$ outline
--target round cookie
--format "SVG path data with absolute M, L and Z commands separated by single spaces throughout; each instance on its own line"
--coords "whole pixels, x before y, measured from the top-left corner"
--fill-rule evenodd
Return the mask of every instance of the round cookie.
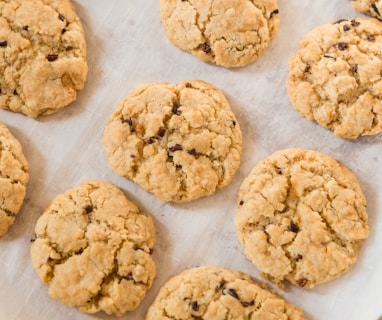
M 205 320 L 220 319 L 234 319 L 238 320 L 261 319 L 275 320 L 284 319 L 296 320 L 304 318 L 303 312 L 295 306 L 286 302 L 282 298 L 267 290 L 264 286 L 259 284 L 248 275 L 237 271 L 226 270 L 222 268 L 214 266 L 205 266 L 191 269 L 184 271 L 171 279 L 162 287 L 154 302 L 149 309 L 145 320 L 176 319 L 201 319 Z
M 287 83 L 288 94 L 293 105 L 303 116 L 318 123 L 323 127 L 333 130 L 335 135 L 345 138 L 354 139 L 362 135 L 373 135 L 382 132 L 382 22 L 376 19 L 368 18 L 363 19 L 341 20 L 334 23 L 320 26 L 313 30 L 302 38 L 297 53 L 290 58 L 290 71 Z
M 83 29 L 74 7 L 69 0 L 12 0 L 0 2 L 0 108 L 22 113 L 32 118 L 53 113 L 63 108 L 76 99 L 77 91 L 83 88 L 87 74 L 86 47 Z
M 362 13 L 378 18 L 378 19 L 382 19 L 382 14 L 381 16 L 382 10 L 382 1 L 380 0 L 352 0 L 351 3 L 354 9 L 355 9 Z
M 21 144 L 19 142 L 11 133 L 6 126 L 0 120 L 0 236 L 3 236 L 8 230 L 10 226 L 14 223 L 15 217 L 19 211 L 23 203 L 26 192 L 26 186 L 29 180 L 29 165 L 23 153 Z
M 180 49 L 191 53 L 204 62 L 211 62 L 226 67 L 236 67 L 248 65 L 253 62 L 262 54 L 276 34 L 279 26 L 279 12 L 276 0 L 231 0 L 213 1 L 191 0 L 160 0 L 160 10 L 161 20 L 165 31 L 171 43 Z
M 240 163 L 242 138 L 239 125 L 223 93 L 213 86 L 203 81 L 185 81 L 179 84 L 157 83 L 140 85 L 130 91 L 127 97 L 121 101 L 107 123 L 104 133 L 103 141 L 106 154 L 110 165 L 117 174 L 129 178 L 162 201 L 185 202 L 213 194 L 216 190 L 224 187 L 230 183 Z
M 368 236 L 369 231 L 367 223 L 366 200 L 354 175 L 344 166 L 332 158 L 316 151 L 294 148 L 277 151 L 256 165 L 241 185 L 238 197 L 238 209 L 235 221 L 238 238 L 244 247 L 246 256 L 261 272 L 263 276 L 282 286 L 284 280 L 301 287 L 310 288 L 338 277 L 347 271 L 356 261 L 358 250 Z
M 78 308 L 81 312 L 94 313 L 101 311 L 119 316 L 137 307 L 152 284 L 156 271 L 152 255 L 155 238 L 155 231 L 152 219 L 137 208 L 135 204 L 129 201 L 120 189 L 108 182 L 94 180 L 83 182 L 73 189 L 55 197 L 38 220 L 35 227 L 36 236 L 31 245 L 31 253 L 32 263 L 42 281 L 50 285 L 49 294 L 52 298 L 57 299 L 66 305 Z

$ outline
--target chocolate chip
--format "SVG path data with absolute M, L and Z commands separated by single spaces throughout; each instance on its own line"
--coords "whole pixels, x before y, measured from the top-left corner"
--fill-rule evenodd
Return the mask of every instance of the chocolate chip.
M 239 203 L 240 207 L 241 206 L 245 203 L 244 202 L 242 199 Z
M 170 153 L 171 152 L 182 151 L 183 149 L 183 147 L 179 144 L 175 144 L 175 145 L 169 148 Z
M 32 243 L 36 241 L 37 237 L 36 233 L 33 238 L 30 239 L 31 244 Z
M 375 41 L 375 39 L 374 35 L 368 35 L 367 38 L 368 41 Z
M 67 30 L 65 28 L 61 30 L 61 34 L 64 34 Z
M 241 302 L 242 306 L 245 307 L 253 306 L 255 303 L 255 301 L 253 300 L 249 302 Z
M 282 169 L 280 167 L 276 166 L 276 170 L 279 175 L 282 175 L 283 173 Z
M 59 14 L 58 18 L 62 21 L 65 21 L 65 17 L 60 14 Z
M 179 111 L 180 106 L 179 102 L 174 102 L 173 105 L 172 111 L 174 114 L 179 116 L 181 113 L 180 109 Z
M 29 30 L 29 26 L 27 25 L 23 27 L 23 30 L 28 31 Z
M 373 3 L 372 2 L 371 7 L 377 15 L 380 15 L 380 13 L 375 3 Z
M 350 30 L 352 28 L 350 26 L 346 24 L 346 25 L 343 26 L 343 29 L 345 32 Z
M 206 43 L 204 43 L 200 45 L 199 44 L 199 48 L 204 52 L 207 53 L 207 54 L 211 52 L 211 48 L 209 44 L 205 42 Z
M 279 14 L 279 9 L 275 9 L 275 10 L 271 12 L 270 17 L 271 18 L 275 15 Z
M 191 304 L 191 306 L 192 310 L 197 312 L 198 310 L 199 312 L 199 305 L 197 301 L 193 301 Z
M 236 122 L 237 121 L 231 120 L 234 127 L 236 126 Z
M 56 54 L 50 54 L 46 56 L 47 60 L 50 62 L 52 62 L 58 59 L 58 55 Z
M 359 22 L 354 19 L 351 20 L 351 25 L 354 27 L 358 27 L 360 24 L 360 22 Z
M 230 288 L 230 289 L 227 290 L 227 293 L 236 299 L 240 300 L 239 299 L 239 297 L 236 291 L 236 290 Z
M 312 67 L 308 64 L 307 64 L 304 69 L 304 72 L 309 72 L 311 68 Z
M 165 128 L 161 127 L 158 131 L 158 136 L 160 137 L 164 137 L 164 136 L 166 132 Z
M 284 213 L 288 210 L 289 206 L 288 205 L 284 205 L 283 209 L 278 212 L 280 213 Z
M 297 262 L 303 259 L 303 256 L 301 254 L 299 254 L 297 255 L 292 259 L 296 262 Z
M 152 248 L 149 249 L 149 253 L 151 256 L 154 252 L 154 249 Z
M 339 43 L 338 45 L 338 49 L 342 51 L 346 49 L 347 47 L 348 49 L 348 44 L 344 43 Z
M 93 211 L 93 206 L 91 205 L 87 205 L 84 209 L 87 214 L 88 214 Z
M 292 232 L 296 233 L 300 230 L 299 229 L 298 225 L 292 222 L 291 222 L 289 226 L 288 225 L 288 230 Z
M 0 41 L 0 47 L 4 48 L 5 47 L 9 44 L 8 43 L 5 39 L 4 41 Z
M 194 156 L 197 155 L 196 149 L 194 148 L 192 149 L 191 149 L 187 151 L 189 154 Z
M 308 280 L 306 278 L 302 278 L 297 281 L 298 286 L 303 287 L 307 284 Z
M 121 122 L 123 123 L 126 123 L 131 126 L 133 123 L 131 118 L 127 118 L 129 119 L 125 119 Z
M 189 82 L 188 81 L 185 85 L 186 88 L 192 88 L 192 84 Z
M 18 93 L 16 89 L 13 91 L 13 95 L 18 95 Z
M 150 137 L 147 142 L 148 144 L 152 144 L 155 143 L 155 142 L 157 138 L 158 137 L 152 136 L 154 137 Z
M 352 66 L 352 69 L 353 73 L 357 73 L 358 69 L 358 64 L 356 64 Z

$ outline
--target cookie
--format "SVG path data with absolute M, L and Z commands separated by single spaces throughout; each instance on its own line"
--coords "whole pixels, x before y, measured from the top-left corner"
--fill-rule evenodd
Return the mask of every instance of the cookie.
M 23 153 L 21 144 L 19 142 L 11 133 L 4 123 L 0 122 L 0 236 L 3 236 L 14 222 L 15 218 L 19 211 L 23 203 L 26 193 L 26 187 L 29 180 L 29 165 Z
M 152 255 L 155 238 L 155 231 L 152 219 L 140 211 L 135 204 L 128 200 L 122 191 L 110 183 L 103 181 L 84 181 L 74 188 L 54 198 L 37 221 L 35 228 L 36 235 L 31 246 L 31 253 L 32 263 L 38 275 L 43 282 L 49 284 L 49 294 L 52 298 L 60 300 L 65 305 L 77 307 L 81 312 L 94 313 L 101 311 L 119 316 L 137 307 L 152 284 L 156 271 Z
M 248 65 L 256 60 L 265 50 L 276 35 L 279 25 L 279 12 L 276 0 L 225 0 L 221 1 L 183 0 L 160 0 L 160 15 L 165 32 L 171 43 L 182 50 L 189 52 L 199 59 L 205 62 L 211 62 L 224 67 L 236 67 Z
M 133 181 L 162 201 L 185 202 L 213 194 L 216 190 L 224 187 L 230 183 L 240 163 L 242 138 L 240 127 L 223 93 L 212 85 L 202 81 L 185 81 L 179 84 L 160 83 L 142 84 L 131 90 L 126 98 L 122 100 L 107 122 L 104 132 L 103 142 L 106 155 L 110 165 L 116 173 Z
M 354 9 L 358 10 L 360 12 L 371 16 L 380 19 L 382 19 L 382 14 L 381 16 L 382 10 L 382 1 L 380 0 L 351 0 L 351 3 Z
M 12 0 L 0 2 L 0 108 L 24 114 L 32 118 L 53 113 L 68 105 L 76 99 L 77 91 L 83 89 L 87 74 L 86 47 L 83 28 L 73 6 L 69 0 Z
M 293 148 L 277 151 L 256 165 L 240 186 L 238 198 L 238 209 L 235 221 L 238 237 L 245 250 L 246 257 L 262 272 L 262 275 L 278 284 L 282 287 L 285 280 L 299 287 L 310 288 L 334 279 L 345 273 L 356 262 L 358 250 L 368 236 L 369 231 L 367 223 L 366 200 L 355 177 L 346 167 L 330 157 L 313 150 Z
M 307 119 L 315 121 L 322 126 L 331 130 L 338 136 L 350 139 L 355 139 L 363 135 L 373 135 L 382 131 L 382 26 L 382 22 L 376 19 L 368 18 L 349 20 L 341 20 L 334 23 L 320 26 L 310 32 L 301 39 L 299 48 L 296 54 L 290 58 L 290 71 L 287 83 L 287 91 L 293 106 Z
M 172 278 L 160 289 L 159 293 L 147 313 L 146 320 L 175 319 L 200 319 L 207 320 L 218 319 L 222 320 L 227 319 L 238 319 L 242 320 L 251 319 L 266 319 L 271 320 L 288 319 L 292 320 L 304 319 L 303 312 L 297 307 L 284 301 L 282 298 L 269 291 L 262 285 L 258 283 L 248 275 L 238 271 L 231 271 L 215 266 L 205 266 L 187 270 Z

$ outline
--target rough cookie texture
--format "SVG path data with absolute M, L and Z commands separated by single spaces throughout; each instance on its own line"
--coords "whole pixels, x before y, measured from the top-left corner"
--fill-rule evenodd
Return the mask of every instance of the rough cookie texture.
M 279 11 L 275 0 L 224 0 L 218 1 L 206 0 L 160 0 L 160 8 L 161 20 L 165 31 L 170 41 L 177 47 L 192 54 L 201 60 L 207 62 L 212 62 L 225 67 L 238 67 L 252 63 L 262 54 L 276 34 L 279 26 Z
M 176 85 L 165 83 L 155 83 L 141 85 L 133 89 L 125 99 L 121 101 L 107 123 L 104 133 L 104 146 L 107 158 L 113 170 L 118 174 L 132 180 L 146 190 L 154 194 L 162 201 L 184 202 L 213 194 L 217 189 L 222 188 L 230 183 L 240 163 L 242 138 L 240 128 L 228 102 L 221 91 L 209 84 L 202 81 L 185 81 Z
M 69 306 L 76 306 L 81 312 L 94 313 L 102 310 L 107 313 L 119 316 L 137 307 L 152 284 L 155 274 L 155 265 L 151 256 L 155 240 L 155 233 L 153 221 L 150 217 L 143 213 L 131 202 L 127 199 L 123 192 L 110 183 L 102 181 L 84 181 L 76 187 L 56 197 L 50 204 L 38 220 L 35 227 L 36 237 L 31 246 L 32 263 L 42 281 L 50 285 L 49 294 L 52 298 L 57 299 Z
M 6 125 L 0 122 L 0 236 L 4 235 L 8 230 L 10 226 L 14 223 L 15 217 L 19 211 L 25 198 L 26 190 L 26 186 L 29 180 L 29 165 L 23 153 L 21 144 L 19 142 L 11 133 L 6 126 Z
M 34 118 L 40 115 L 45 115 L 53 113 L 66 106 L 76 99 L 77 91 L 83 88 L 87 73 L 86 50 L 83 28 L 72 4 L 67 0 L 13 0 L 9 1 L 0 1 L 0 108 L 6 109 L 21 113 Z
M 278 151 L 256 165 L 241 185 L 238 198 L 238 210 L 235 220 L 238 238 L 244 247 L 246 256 L 267 278 L 282 286 L 284 279 L 300 287 L 311 288 L 318 284 L 337 278 L 347 271 L 356 261 L 358 250 L 368 236 L 366 201 L 355 177 L 348 169 L 332 158 L 315 151 L 296 148 Z
M 382 19 L 382 14 L 381 16 L 382 10 L 382 1 L 380 0 L 351 0 L 351 3 L 353 7 L 354 8 L 362 13 L 375 17 L 379 19 Z
M 288 93 L 294 107 L 304 116 L 310 120 L 314 120 L 322 126 L 333 130 L 334 134 L 345 138 L 354 139 L 362 135 L 373 135 L 382 131 L 382 24 L 378 19 L 364 18 L 365 19 L 343 20 L 321 26 L 315 29 L 302 38 L 299 49 L 296 54 L 290 60 L 290 72 L 287 84 Z
M 184 271 L 171 279 L 163 286 L 147 314 L 146 320 L 170 319 L 185 320 L 194 319 L 213 320 L 217 319 L 222 320 L 252 320 L 259 319 L 275 320 L 288 319 L 292 320 L 304 319 L 303 312 L 295 306 L 286 302 L 280 297 L 266 289 L 264 285 L 260 285 L 248 275 L 237 271 L 231 271 L 215 266 L 205 266 Z

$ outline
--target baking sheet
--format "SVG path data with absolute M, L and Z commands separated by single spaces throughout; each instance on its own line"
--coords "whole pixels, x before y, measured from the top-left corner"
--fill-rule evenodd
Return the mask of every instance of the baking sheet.
M 334 157 L 349 167 L 356 175 L 367 198 L 370 230 L 370 236 L 361 250 L 357 262 L 348 273 L 336 280 L 309 290 L 291 288 L 280 295 L 304 310 L 307 319 L 352 319 L 375 320 L 382 317 L 382 220 L 380 216 L 382 212 L 382 134 L 350 141 L 335 137 L 332 133 L 301 117 L 291 106 L 286 94 L 285 83 L 287 77 L 289 56 L 295 53 L 300 37 L 318 25 L 342 19 L 360 16 L 347 0 L 279 0 L 281 26 L 277 36 L 263 56 L 253 64 L 240 69 L 227 69 L 204 63 L 172 46 L 166 38 L 159 19 L 158 1 L 150 0 L 75 0 L 75 5 L 84 25 L 88 49 L 89 74 L 86 86 L 75 103 L 57 114 L 35 120 L 0 109 L 0 117 L 22 144 L 30 165 L 30 179 L 25 203 L 9 233 L 0 239 L 0 319 L 58 319 L 117 319 L 102 313 L 87 316 L 48 297 L 48 286 L 42 284 L 31 265 L 29 250 L 35 222 L 51 198 L 87 179 L 102 179 L 112 182 L 124 190 L 129 197 L 154 218 L 157 230 L 157 240 L 154 256 L 157 267 L 157 277 L 143 303 L 133 312 L 127 313 L 122 319 L 141 320 L 164 282 L 186 268 L 213 263 L 225 268 L 242 270 L 258 278 L 258 272 L 246 259 L 236 237 L 233 221 L 236 211 L 235 206 L 238 189 L 242 181 L 256 163 L 278 149 L 293 147 L 312 148 Z M 183 204 L 164 204 L 131 182 L 114 174 L 107 164 L 101 141 L 104 127 L 107 119 L 118 103 L 136 84 L 160 81 L 176 83 L 188 79 L 202 79 L 220 88 L 228 98 L 240 124 L 243 134 L 243 154 L 240 168 L 229 186 L 210 197 Z

